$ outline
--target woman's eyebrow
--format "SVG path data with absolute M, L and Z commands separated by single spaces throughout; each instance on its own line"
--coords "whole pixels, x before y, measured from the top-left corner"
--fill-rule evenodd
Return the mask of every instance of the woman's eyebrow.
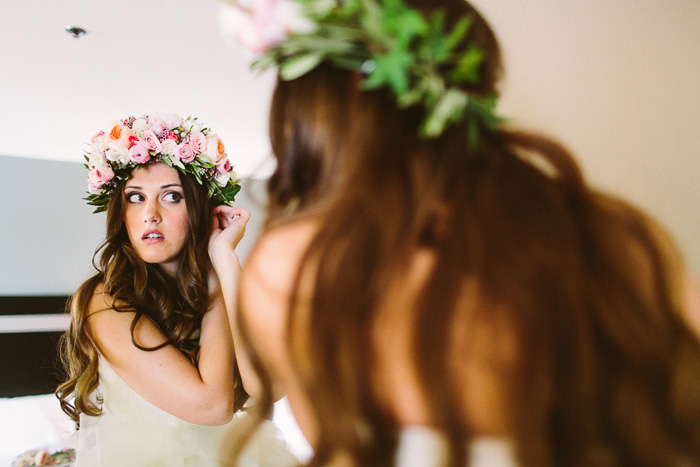
M 163 189 L 171 187 L 182 187 L 180 184 L 176 183 L 173 183 L 169 184 L 163 185 L 159 188 Z M 142 186 L 128 185 L 124 187 L 126 188 L 124 189 L 142 189 Z

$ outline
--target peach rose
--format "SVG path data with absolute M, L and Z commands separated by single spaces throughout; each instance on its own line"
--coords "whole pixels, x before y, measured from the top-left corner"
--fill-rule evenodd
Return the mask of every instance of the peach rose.
M 223 157 L 226 156 L 225 151 L 225 147 L 223 143 L 220 138 L 216 135 L 211 135 L 206 137 L 207 142 L 205 152 L 211 162 L 217 165 Z
M 133 134 L 132 130 L 118 122 L 113 124 L 112 128 L 110 130 L 106 135 L 105 140 L 106 145 L 111 149 L 117 150 L 122 148 L 124 149 L 128 149 L 130 145 L 129 137 L 134 135 Z

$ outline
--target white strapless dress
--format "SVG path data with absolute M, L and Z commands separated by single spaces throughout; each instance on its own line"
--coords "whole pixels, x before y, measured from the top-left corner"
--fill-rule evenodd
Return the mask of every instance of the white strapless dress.
M 80 415 L 80 428 L 77 433 L 77 451 L 76 467 L 143 467 L 218 466 L 225 460 L 220 458 L 220 444 L 230 428 L 246 415 L 237 413 L 229 424 L 221 426 L 200 426 L 182 420 L 160 409 L 144 399 L 124 382 L 114 371 L 104 358 L 100 357 L 99 362 L 100 383 L 94 397 L 101 396 L 103 414 L 98 417 Z M 273 466 L 287 467 L 300 464 L 291 453 L 278 429 L 270 422 L 266 422 L 248 445 L 237 465 L 242 467 Z
M 401 430 L 396 460 L 396 467 L 413 467 L 442 466 L 447 465 L 448 444 L 444 437 L 439 431 L 423 426 L 408 426 Z M 467 462 L 468 467 L 514 467 L 518 466 L 512 447 L 512 443 L 505 438 L 491 437 L 478 437 L 470 443 Z

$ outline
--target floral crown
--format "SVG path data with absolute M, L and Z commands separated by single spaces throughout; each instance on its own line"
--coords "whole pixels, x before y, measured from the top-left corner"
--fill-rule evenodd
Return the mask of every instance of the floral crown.
M 88 204 L 96 206 L 94 213 L 105 211 L 108 203 L 114 193 L 118 181 L 128 179 L 133 169 L 142 165 L 158 162 L 162 162 L 184 174 L 192 175 L 198 183 L 208 188 L 210 198 L 214 203 L 230 205 L 241 188 L 235 172 L 225 152 L 225 148 L 220 138 L 198 122 L 196 116 L 183 119 L 175 113 L 167 114 L 154 113 L 137 118 L 131 116 L 123 120 L 113 123 L 108 131 L 99 131 L 92 139 L 89 153 L 85 155 L 88 171 Z
M 428 19 L 419 11 L 406 5 L 403 0 L 225 0 L 220 20 L 225 33 L 235 33 L 240 44 L 255 54 L 254 69 L 278 68 L 281 80 L 292 80 L 302 76 L 325 61 L 341 68 L 358 72 L 363 75 L 362 88 L 366 90 L 388 87 L 395 95 L 400 109 L 422 104 L 426 114 L 420 130 L 421 136 L 428 139 L 440 136 L 450 124 L 468 122 L 470 146 L 478 143 L 477 122 L 490 129 L 497 128 L 502 119 L 495 114 L 497 95 L 479 96 L 468 93 L 463 87 L 478 85 L 481 79 L 481 66 L 487 54 L 476 45 L 464 42 L 474 19 L 468 15 L 461 17 L 449 31 L 445 26 L 445 11 L 439 9 Z

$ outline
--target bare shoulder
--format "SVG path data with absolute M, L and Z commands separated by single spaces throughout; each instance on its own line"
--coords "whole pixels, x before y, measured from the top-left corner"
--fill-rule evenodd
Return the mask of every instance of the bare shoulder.
M 127 303 L 120 300 L 116 300 L 104 290 L 103 284 L 99 284 L 93 293 L 88 305 L 88 324 L 95 343 L 102 354 L 112 363 L 118 363 L 121 357 L 128 354 L 125 350 L 136 349 L 132 341 L 131 327 L 136 314 Z M 152 320 L 144 316 L 139 319 L 134 328 L 133 336 L 135 341 L 141 346 L 148 347 L 159 345 L 166 340 L 159 328 Z
M 263 287 L 272 292 L 284 294 L 292 285 L 302 258 L 317 230 L 317 224 L 312 221 L 301 221 L 279 227 L 267 233 L 259 240 L 245 265 L 242 280 L 244 284 Z
M 260 239 L 244 266 L 240 286 L 240 313 L 259 351 L 270 359 L 278 361 L 282 359 L 281 348 L 277 343 L 283 342 L 283 338 L 290 297 L 302 258 L 317 230 L 315 223 L 305 221 L 282 226 L 267 233 Z M 302 277 L 300 303 L 304 303 L 304 296 L 308 295 L 312 282 Z

